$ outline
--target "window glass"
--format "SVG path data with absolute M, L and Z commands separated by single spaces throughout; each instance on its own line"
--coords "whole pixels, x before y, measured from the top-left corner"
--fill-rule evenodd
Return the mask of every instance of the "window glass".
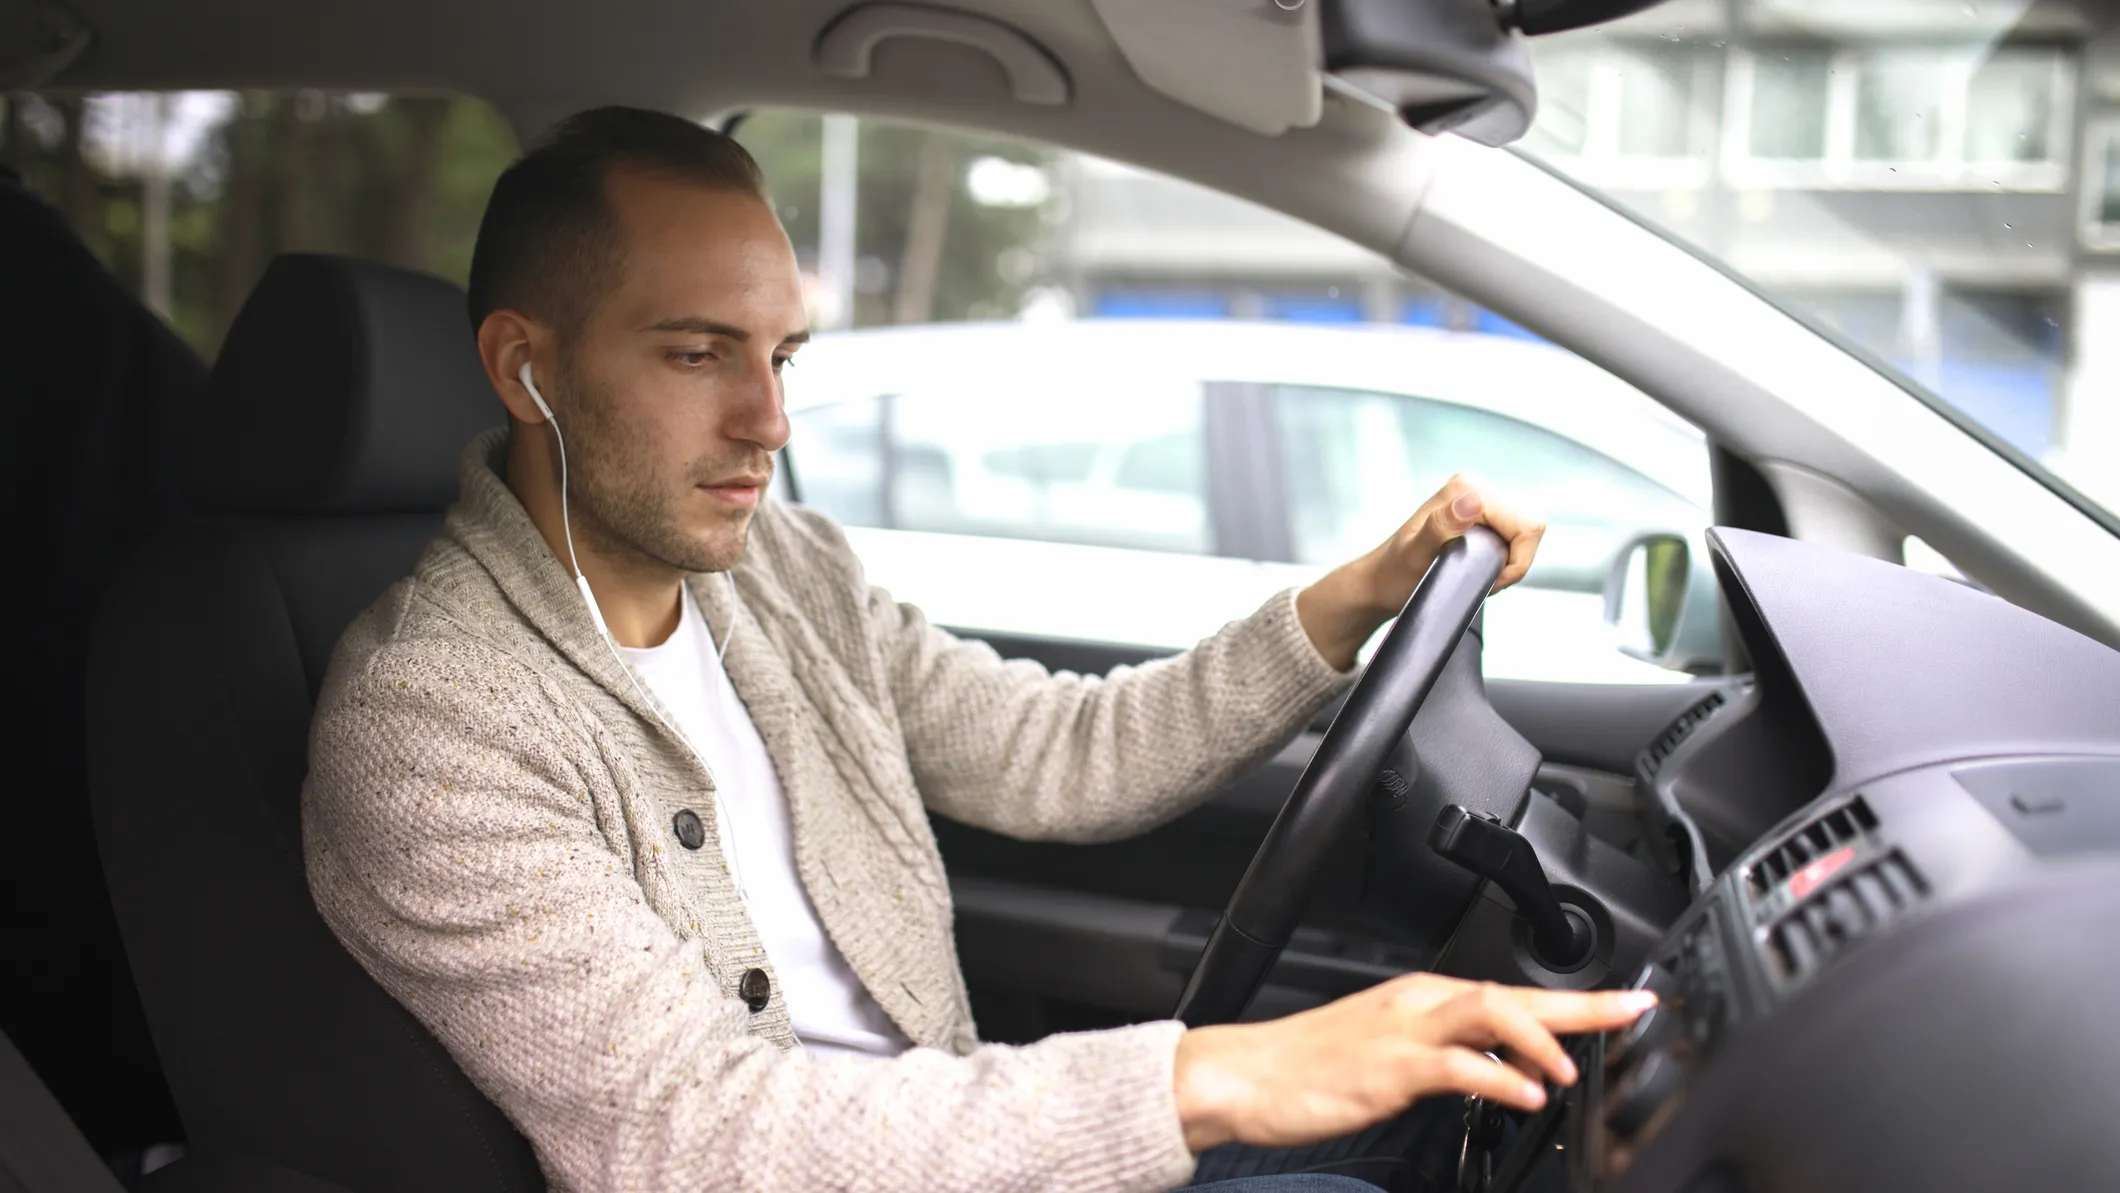
M 1694 77 L 1694 61 L 1684 56 L 1651 56 L 1628 54 L 1615 62 L 1620 93 L 1618 139 L 1618 150 L 1621 155 L 1647 157 L 1680 157 L 1690 153 L 1690 98 Z
M 1723 76 L 1728 85 L 1666 95 L 1728 150 L 1689 175 L 1623 155 L 1602 162 L 1560 147 L 1541 130 L 1524 147 L 1640 218 L 1690 242 L 1773 297 L 1840 330 L 1918 390 L 1946 404 L 2029 460 L 2045 479 L 2120 514 L 2120 134 L 2120 79 L 2099 5 L 2077 0 L 2028 6 L 1894 0 L 1735 0 L 1706 7 L 1664 5 L 1605 25 L 1535 39 L 1539 62 L 1630 54 Z
M 1189 553 L 1210 551 L 1200 391 L 1197 386 L 1038 386 L 1000 401 L 988 386 L 953 386 L 949 376 L 930 376 L 920 389 L 795 410 L 796 473 L 804 501 L 850 526 Z
M 1038 247 L 1049 216 L 1063 200 L 1055 195 L 1054 153 L 1023 141 L 933 130 L 899 123 L 769 110 L 746 114 L 733 131 L 763 166 L 783 223 L 811 279 L 815 314 L 824 326 L 866 326 L 1005 317 L 1019 311 L 1039 270 Z
M 305 91 L 114 93 L 72 96 L 13 93 L 0 96 L 0 157 L 59 208 L 93 251 L 200 351 L 210 357 L 266 264 L 280 251 L 350 253 L 437 274 L 461 284 L 466 277 L 477 226 L 493 182 L 516 152 L 512 131 L 487 104 L 466 97 Z
M 1527 142 L 1549 153 L 1593 159 L 1628 158 L 1675 159 L 1705 156 L 1710 144 L 1696 134 L 1697 124 L 1689 117 L 1687 99 L 1702 77 L 1701 62 L 1684 56 L 1651 55 L 1618 48 L 1596 53 L 1548 52 L 1541 43 L 1532 44 L 1539 89 L 1539 119 Z
M 1864 63 L 1857 76 L 1855 155 L 1862 160 L 1915 161 L 1936 157 L 1940 143 L 1939 101 L 1942 89 L 1941 64 L 1930 57 L 1880 57 Z
M 1621 529 L 1659 524 L 1697 535 L 1707 492 L 1705 442 L 1642 395 L 1511 323 L 1329 234 L 1224 194 L 1114 162 L 978 134 L 795 112 L 755 111 L 735 131 L 759 159 L 803 271 L 816 333 L 785 377 L 793 435 L 787 456 L 799 499 L 842 524 L 871 581 L 956 629 L 1182 648 L 1379 543 L 1454 472 L 1469 469 L 1557 519 L 1532 581 L 1495 604 L 1486 645 L 1489 674 L 1535 679 L 1668 683 L 1684 676 L 1623 655 L 1603 618 L 1601 586 Z M 1694 152 L 1695 121 L 1665 117 L 1670 95 L 1693 90 L 1694 68 L 1610 54 L 1583 66 L 1583 103 L 1595 109 L 1595 153 L 1662 158 Z M 1625 461 L 1548 426 L 1483 409 L 1484 399 L 1567 392 L 1572 423 L 1632 427 L 1646 408 L 1663 419 Z M 1696 474 L 1691 506 L 1632 467 L 1665 472 Z M 1450 401 L 1415 401 L 1380 392 L 1402 383 L 1432 394 L 1434 381 Z
M 1767 159 L 1818 160 L 1825 156 L 1829 65 L 1827 55 L 1815 50 L 1763 51 L 1754 61 L 1749 143 L 1752 157 Z
M 1550 153 L 1580 157 L 1590 150 L 1591 83 L 1593 56 L 1586 54 L 1541 54 L 1534 42 L 1538 91 L 1538 123 L 1534 134 Z
M 2104 228 L 2120 233 L 2120 123 L 2102 130 L 2097 138 L 2095 160 L 2100 163 L 2099 174 L 2091 180 L 2096 222 Z
M 1598 591 L 1606 566 L 1626 537 L 1652 530 L 1688 532 L 1708 523 L 1707 513 L 1675 492 L 1586 445 L 1510 417 L 1479 409 L 1405 395 L 1285 385 L 1273 391 L 1285 473 L 1290 477 L 1292 538 L 1299 560 L 1331 564 L 1354 556 L 1380 542 L 1407 517 L 1409 502 L 1437 490 L 1456 472 L 1470 472 L 1549 519 L 1548 536 L 1529 584 Z
M 893 449 L 886 419 L 888 399 L 877 397 L 864 400 L 833 402 L 797 412 L 791 418 L 800 447 L 799 459 L 790 465 L 804 502 L 827 512 L 846 526 L 887 527 L 895 525 L 890 488 Z
M 2039 162 L 2053 157 L 2052 131 L 2058 103 L 2056 89 L 2059 76 L 2051 59 L 2040 55 L 2002 53 L 1978 64 L 1970 81 L 1966 111 L 1966 143 L 1963 156 L 1970 162 Z

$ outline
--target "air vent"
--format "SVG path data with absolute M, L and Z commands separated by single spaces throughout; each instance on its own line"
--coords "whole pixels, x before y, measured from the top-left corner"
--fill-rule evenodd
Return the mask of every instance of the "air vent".
M 1714 690 L 1686 711 L 1643 751 L 1640 767 L 1645 777 L 1654 778 L 1663 763 L 1691 733 L 1728 700 L 1723 690 Z
M 1752 897 L 1756 902 L 1798 870 L 1838 848 L 1856 841 L 1877 828 L 1877 819 L 1863 798 L 1859 795 L 1853 800 L 1819 816 L 1754 863 L 1748 875 Z
M 1775 923 L 1768 935 L 1768 960 L 1785 986 L 1806 979 L 1840 950 L 1902 916 L 1924 897 L 1927 887 L 1909 862 L 1896 850 L 1838 875 L 1833 881 Z

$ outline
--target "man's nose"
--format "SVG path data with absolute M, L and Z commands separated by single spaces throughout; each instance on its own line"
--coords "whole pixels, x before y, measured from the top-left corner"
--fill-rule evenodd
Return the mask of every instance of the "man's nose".
M 756 444 L 768 452 L 776 452 L 785 446 L 790 436 L 790 424 L 785 411 L 781 378 L 775 370 L 770 355 L 753 362 L 731 397 L 726 430 L 730 438 Z

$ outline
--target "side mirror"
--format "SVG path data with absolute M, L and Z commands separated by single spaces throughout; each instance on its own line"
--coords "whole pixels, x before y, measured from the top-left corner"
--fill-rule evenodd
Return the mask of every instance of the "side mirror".
M 1696 565 L 1688 538 L 1674 533 L 1649 533 L 1628 540 L 1614 556 L 1608 568 L 1604 590 L 1604 620 L 1618 630 L 1619 648 L 1626 655 L 1674 670 L 1693 672 L 1719 669 L 1722 659 L 1720 626 L 1712 571 Z

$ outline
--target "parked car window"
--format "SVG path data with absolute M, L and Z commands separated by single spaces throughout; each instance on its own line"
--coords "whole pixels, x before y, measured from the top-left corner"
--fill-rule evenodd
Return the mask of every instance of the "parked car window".
M 1323 564 L 1343 561 L 1376 544 L 1405 520 L 1411 504 L 1439 488 L 1454 472 L 1468 472 L 1549 520 L 1548 540 L 1528 584 L 1595 592 L 1603 583 L 1604 565 L 1627 537 L 1650 530 L 1690 531 L 1707 522 L 1707 513 L 1663 485 L 1580 443 L 1514 418 L 1475 408 L 1405 395 L 1303 386 L 1278 386 L 1272 393 L 1290 499 L 1290 529 L 1295 555 L 1301 562 Z
M 1200 390 L 1198 385 L 1098 386 L 1085 381 L 1060 385 L 952 386 L 940 375 L 928 387 L 796 410 L 791 419 L 800 448 L 795 468 L 805 502 L 852 526 L 1188 553 L 1211 551 Z

